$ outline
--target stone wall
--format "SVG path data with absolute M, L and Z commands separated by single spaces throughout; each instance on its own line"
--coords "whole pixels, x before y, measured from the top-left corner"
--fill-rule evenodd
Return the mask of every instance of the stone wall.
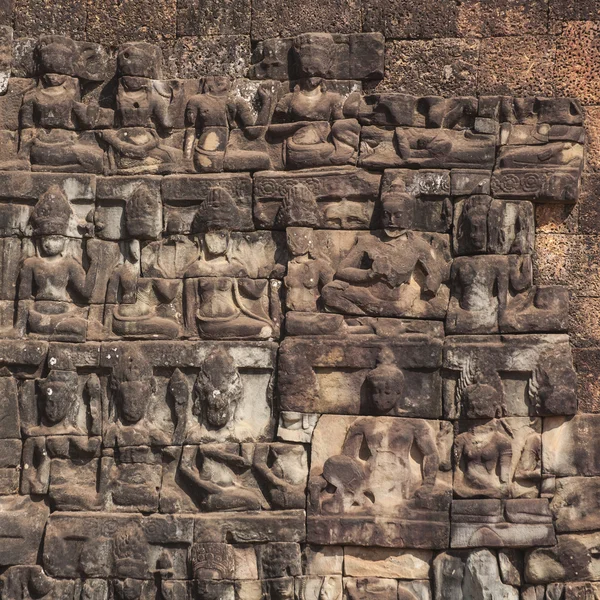
M 588 599 L 600 594 L 598 547 L 600 532 L 600 414 L 596 188 L 600 188 L 596 56 L 600 9 L 593 1 L 308 1 L 294 4 L 259 0 L 92 0 L 88 1 L 0 0 L 0 599 L 189 600 L 376 600 Z

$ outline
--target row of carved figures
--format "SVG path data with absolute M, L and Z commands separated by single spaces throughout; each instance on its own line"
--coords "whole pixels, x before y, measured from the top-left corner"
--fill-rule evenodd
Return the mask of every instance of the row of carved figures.
M 52 340 L 79 341 L 120 336 L 150 339 L 200 336 L 209 339 L 266 339 L 277 336 L 283 317 L 281 289 L 291 334 L 339 333 L 344 316 L 409 317 L 445 320 L 448 333 L 560 331 L 566 328 L 567 294 L 561 287 L 534 287 L 531 254 L 532 215 L 527 203 L 502 203 L 491 213 L 488 196 L 475 196 L 462 204 L 454 246 L 467 251 L 481 251 L 497 237 L 502 239 L 501 255 L 452 258 L 448 235 L 413 231 L 415 198 L 396 185 L 381 200 L 381 231 L 363 232 L 315 230 L 311 227 L 288 227 L 286 233 L 258 232 L 247 234 L 232 231 L 239 222 L 239 209 L 228 191 L 213 187 L 193 218 L 194 235 L 184 235 L 172 217 L 165 238 L 152 241 L 162 208 L 139 187 L 125 209 L 127 233 L 134 239 L 120 242 L 95 238 L 81 239 L 67 237 L 73 211 L 63 191 L 56 185 L 43 194 L 29 216 L 33 238 L 4 238 L 2 309 L 3 334 L 6 338 L 29 333 Z M 317 204 L 306 188 L 298 184 L 288 198 L 288 223 L 314 225 Z M 501 213 L 502 225 L 495 223 Z
M 118 174 L 154 174 L 192 172 L 249 171 L 276 169 L 297 169 L 353 164 L 375 169 L 398 166 L 441 168 L 446 166 L 489 169 L 558 169 L 570 176 L 582 168 L 583 136 L 580 106 L 568 99 L 526 99 L 507 111 L 505 98 L 419 99 L 401 94 L 360 95 L 360 82 L 327 82 L 335 43 L 329 34 L 309 34 L 297 37 L 290 49 L 299 77 L 286 94 L 280 82 L 270 81 L 234 89 L 229 78 L 219 75 L 204 77 L 200 89 L 197 80 L 160 80 L 160 49 L 147 43 L 127 43 L 118 49 L 116 90 L 103 89 L 99 95 L 93 89 L 102 80 L 97 62 L 102 62 L 92 47 L 58 36 L 42 36 L 35 50 L 38 81 L 23 93 L 18 118 L 18 148 L 13 155 L 5 153 L 3 169 Z M 554 195 L 557 190 L 545 189 L 544 194 Z M 496 161 L 496 145 L 503 146 Z M 545 188 L 558 185 L 546 181 Z

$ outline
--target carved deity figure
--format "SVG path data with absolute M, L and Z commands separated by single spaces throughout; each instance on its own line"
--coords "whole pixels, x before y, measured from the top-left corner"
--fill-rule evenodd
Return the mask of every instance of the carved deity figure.
M 555 286 L 539 287 L 533 285 L 533 269 L 531 255 L 460 257 L 454 260 L 451 277 L 451 298 L 448 310 L 447 329 L 455 333 L 490 333 L 498 331 L 536 331 L 559 330 L 565 327 L 567 304 L 566 294 Z
M 20 316 L 18 327 L 23 331 L 26 326 L 29 332 L 51 339 L 63 341 L 85 341 L 87 324 L 85 310 L 75 305 L 75 301 L 83 302 L 90 297 L 95 284 L 99 266 L 95 256 L 96 240 L 88 240 L 87 249 L 91 263 L 87 273 L 80 262 L 67 253 L 67 231 L 72 213 L 70 205 L 65 195 L 59 187 L 53 186 L 41 196 L 30 217 L 38 254 L 24 260 L 20 273 L 19 298 L 25 309 Z
M 174 117 L 171 102 L 178 90 L 174 88 L 175 82 L 159 81 L 161 74 L 161 54 L 159 48 L 150 44 L 139 42 L 130 42 L 120 46 L 117 58 L 119 80 L 116 101 L 116 122 L 118 129 L 102 130 L 102 138 L 109 147 L 109 172 L 130 175 L 140 174 L 176 172 L 184 170 L 182 151 L 163 142 L 163 137 L 171 131 L 174 125 Z
M 195 321 L 201 336 L 210 339 L 247 338 L 269 338 L 274 327 L 269 315 L 268 280 L 253 280 L 243 277 L 247 272 L 246 266 L 231 253 L 230 232 L 239 221 L 239 210 L 230 194 L 224 188 L 212 188 L 199 210 L 194 220 L 193 229 L 202 234 L 200 259 L 187 270 L 186 293 L 186 302 L 188 309 L 188 327 Z M 195 305 L 198 309 L 193 313 Z
M 25 95 L 20 112 L 21 139 L 20 144 L 20 155 L 31 160 L 32 170 L 49 171 L 102 173 L 104 153 L 97 143 L 93 128 L 112 126 L 112 111 L 101 108 L 95 103 L 82 103 L 80 81 L 77 75 L 85 58 L 93 54 L 93 50 L 68 38 L 52 35 L 41 37 L 35 49 L 35 53 L 40 74 L 36 88 Z
M 356 160 L 360 130 L 359 122 L 355 119 L 345 119 L 343 112 L 343 97 L 338 93 L 329 91 L 323 78 L 328 76 L 335 54 L 335 42 L 330 34 L 305 33 L 298 36 L 294 39 L 293 49 L 294 57 L 301 75 L 292 92 L 285 95 L 279 102 L 275 110 L 273 121 L 269 129 L 269 135 L 284 140 L 284 163 L 287 168 L 294 169 L 347 164 Z
M 118 335 L 138 338 L 161 339 L 177 338 L 181 330 L 176 320 L 176 312 L 170 305 L 181 292 L 182 284 L 178 279 L 172 279 L 141 277 L 139 273 L 140 249 L 139 238 L 125 242 L 126 250 L 124 263 L 115 269 L 109 281 L 106 300 L 108 305 L 114 305 L 112 313 L 112 330 Z M 152 196 L 144 186 L 140 186 L 134 193 L 127 205 L 126 214 L 127 232 L 133 237 L 145 238 L 155 225 L 152 221 L 152 216 L 156 214 L 153 204 L 158 204 L 160 210 L 160 201 Z
M 323 474 L 310 482 L 311 504 L 317 512 L 336 514 L 396 514 L 409 500 L 430 495 L 435 485 L 440 461 L 433 431 L 425 421 L 393 418 L 390 422 L 384 422 L 372 417 L 358 417 L 348 430 L 340 454 L 327 459 L 323 467 Z M 410 468 L 410 457 L 415 448 L 423 455 L 421 480 L 416 482 Z
M 442 307 L 435 308 L 430 301 L 434 301 L 447 275 L 448 264 L 442 248 L 436 247 L 435 242 L 428 243 L 425 238 L 410 230 L 413 225 L 416 199 L 402 190 L 401 183 L 389 190 L 382 198 L 383 222 L 384 230 L 381 236 L 358 237 L 355 245 L 339 264 L 333 281 L 323 288 L 322 295 L 326 307 L 329 311 L 352 315 L 389 316 L 431 316 L 432 311 L 439 311 Z M 442 314 L 446 312 L 444 303 Z
M 105 435 L 105 441 L 108 446 L 116 445 L 120 447 L 131 446 L 138 446 L 167 445 L 170 441 L 167 434 L 154 424 L 148 410 L 154 400 L 156 389 L 156 383 L 152 368 L 140 347 L 129 347 L 119 355 L 118 362 L 113 369 L 110 381 L 110 387 L 114 422 L 108 426 Z
M 454 450 L 456 468 L 454 486 L 455 493 L 460 497 L 472 497 L 503 498 L 509 496 L 512 455 L 512 432 L 507 422 L 502 418 L 506 412 L 502 390 L 489 384 L 483 374 L 472 381 L 471 375 L 465 371 L 462 378 L 465 382 L 459 382 L 459 389 L 462 396 L 465 415 L 470 420 L 468 430 L 456 436 Z
M 307 227 L 290 227 L 286 231 L 288 249 L 291 256 L 287 268 L 287 273 L 284 279 L 284 283 L 286 290 L 286 305 L 289 310 L 305 312 L 316 312 L 319 308 L 322 288 L 333 280 L 334 270 L 330 263 L 324 258 L 318 256 L 314 243 L 313 230 Z
M 206 76 L 202 83 L 202 93 L 193 96 L 187 104 L 185 116 L 187 126 L 184 152 L 187 159 L 192 160 L 197 172 L 219 172 L 224 170 L 255 170 L 271 168 L 267 145 L 264 139 L 265 129 L 271 110 L 271 96 L 264 87 L 257 88 L 261 104 L 260 112 L 255 119 L 247 101 L 239 96 L 234 96 L 231 89 L 231 80 L 225 76 Z

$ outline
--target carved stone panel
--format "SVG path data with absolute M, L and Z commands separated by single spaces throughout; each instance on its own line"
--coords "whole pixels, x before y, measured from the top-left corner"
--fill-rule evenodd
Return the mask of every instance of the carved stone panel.
M 559 280 L 570 282 L 562 247 L 585 242 L 590 265 L 594 258 L 594 177 L 597 110 L 574 99 L 533 95 L 540 68 L 524 68 L 525 97 L 487 95 L 482 71 L 494 44 L 510 41 L 519 60 L 547 61 L 520 46 L 550 44 L 560 89 L 559 58 L 581 14 L 550 1 L 543 29 L 519 30 L 540 3 L 413 3 L 310 3 L 272 7 L 264 0 L 213 1 L 44 3 L 21 0 L 0 19 L 16 27 L 0 26 L 0 600 L 591 600 L 600 594 L 600 416 L 578 390 L 595 393 L 587 345 L 593 343 L 595 281 L 592 273 L 581 286 L 560 286 L 538 268 L 546 260 Z M 71 18 L 86 23 L 77 40 L 36 31 L 68 29 Z M 137 21 L 158 14 L 161 34 Z M 585 326 L 568 301 L 588 307 Z M 587 187 L 582 204 L 574 208 L 585 169 Z M 103 21 L 115 34 L 97 44 Z M 401 20 L 409 23 L 410 35 L 393 34 Z M 314 20 L 327 32 L 305 31 Z M 414 83 L 423 95 L 405 93 Z M 400 90 L 393 77 L 405 72 Z M 201 23 L 192 33 L 185 21 Z

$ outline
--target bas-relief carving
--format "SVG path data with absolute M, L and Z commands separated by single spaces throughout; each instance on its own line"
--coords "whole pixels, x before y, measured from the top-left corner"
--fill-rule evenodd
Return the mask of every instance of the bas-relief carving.
M 163 79 L 160 48 L 142 41 L 122 44 L 113 55 L 97 44 L 44 35 L 35 44 L 36 77 L 23 82 L 11 113 L 0 117 L 0 136 L 9 140 L 0 169 L 0 529 L 0 599 L 45 598 L 111 600 L 358 600 L 563 599 L 595 594 L 599 460 L 596 455 L 595 415 L 577 412 L 576 377 L 567 333 L 568 295 L 565 287 L 536 285 L 533 268 L 536 202 L 570 204 L 577 201 L 585 141 L 581 106 L 571 98 L 419 97 L 393 92 L 367 92 L 384 73 L 384 38 L 379 34 L 308 34 L 262 41 L 256 46 L 248 80 L 209 75 L 199 80 Z

